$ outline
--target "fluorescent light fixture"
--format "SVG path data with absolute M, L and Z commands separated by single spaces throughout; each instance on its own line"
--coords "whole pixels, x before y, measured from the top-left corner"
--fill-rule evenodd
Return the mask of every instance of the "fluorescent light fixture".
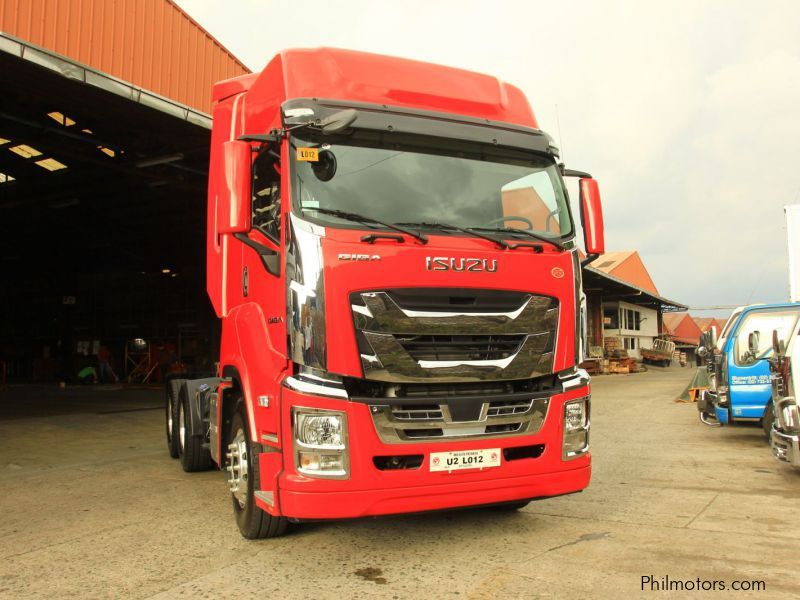
M 67 127 L 74 125 L 76 123 L 74 120 L 62 113 L 57 111 L 52 112 L 46 114 L 58 123 Z
M 5 144 L 10 143 L 10 140 L 4 138 L 0 138 L 0 146 L 4 145 Z
M 49 171 L 55 171 L 67 168 L 66 165 L 52 158 L 45 158 L 47 159 L 38 160 L 35 164 Z
M 113 158 L 116 156 L 116 152 L 112 149 L 107 147 L 101 146 L 97 146 L 98 149 L 102 152 L 108 156 Z
M 9 148 L 10 151 L 22 157 L 27 159 L 32 157 L 41 156 L 42 153 L 38 150 L 28 145 L 21 144 Z
M 0 184 L 6 183 L 8 182 L 15 181 L 14 177 L 5 173 L 0 172 Z

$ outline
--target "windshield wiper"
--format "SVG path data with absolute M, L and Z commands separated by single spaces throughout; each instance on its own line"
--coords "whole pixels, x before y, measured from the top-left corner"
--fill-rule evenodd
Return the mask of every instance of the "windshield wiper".
M 428 222 L 403 222 L 396 225 L 401 225 L 419 227 L 424 227 L 438 229 L 445 231 L 449 230 L 454 231 L 459 231 L 465 233 L 493 242 L 503 249 L 507 249 L 509 245 L 503 240 L 482 234 L 474 230 L 476 228 L 464 228 L 454 225 L 444 223 Z
M 489 231 L 505 233 L 516 233 L 521 234 L 536 240 L 551 244 L 562 251 L 565 250 L 564 245 L 552 239 L 546 237 L 526 230 L 510 227 L 496 228 L 480 227 L 470 228 L 471 229 L 476 229 L 485 231 Z
M 413 237 L 424 244 L 428 242 L 428 238 L 424 234 L 406 229 L 397 225 L 386 223 L 370 217 L 351 212 L 343 211 L 335 209 L 319 208 L 308 208 L 307 211 L 314 211 L 347 220 L 365 223 L 374 223 Z

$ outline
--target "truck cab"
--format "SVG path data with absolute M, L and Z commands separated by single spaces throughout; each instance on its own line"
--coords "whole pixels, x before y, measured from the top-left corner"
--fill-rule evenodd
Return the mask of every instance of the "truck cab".
M 223 327 L 217 376 L 169 382 L 167 412 L 168 445 L 187 472 L 217 466 L 225 471 L 237 525 L 245 538 L 272 537 L 301 520 L 346 518 L 492 504 L 516 509 L 535 499 L 578 492 L 590 483 L 590 391 L 588 374 L 579 368 L 585 350 L 585 306 L 576 231 L 564 177 L 578 177 L 585 250 L 590 261 L 603 251 L 602 214 L 597 183 L 589 174 L 564 168 L 552 139 L 541 130 L 522 91 L 490 76 L 414 61 L 326 48 L 283 51 L 260 73 L 222 82 L 215 87 L 207 216 L 207 291 Z
M 772 337 L 773 331 L 777 331 L 782 340 L 794 329 L 800 315 L 800 303 L 750 305 L 736 309 L 726 323 L 717 340 L 712 332 L 704 334 L 700 351 L 707 359 L 710 387 L 701 396 L 697 404 L 700 420 L 706 424 L 716 426 L 731 424 L 761 423 L 768 440 L 773 420 L 772 388 L 769 359 L 773 352 Z

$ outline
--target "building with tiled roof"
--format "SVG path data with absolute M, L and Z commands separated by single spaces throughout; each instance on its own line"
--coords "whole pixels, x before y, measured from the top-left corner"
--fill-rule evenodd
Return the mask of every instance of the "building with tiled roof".
M 658 289 L 649 274 L 637 251 L 631 249 L 630 251 L 610 252 L 604 254 L 592 262 L 590 266 L 603 272 L 630 283 L 641 289 L 646 290 L 654 294 L 659 295 Z
M 723 320 L 712 317 L 693 317 L 695 322 L 703 333 L 709 331 L 712 327 L 716 327 L 718 334 L 722 331 L 725 321 Z
M 589 346 L 604 346 L 607 338 L 618 338 L 617 348 L 626 350 L 629 356 L 641 358 L 641 349 L 651 348 L 654 339 L 660 336 L 661 328 L 661 317 L 663 312 L 687 310 L 685 306 L 661 297 L 656 287 L 637 251 L 607 252 L 584 267 L 584 289 L 587 296 L 589 340 Z
M 694 318 L 688 313 L 674 313 L 663 315 L 662 333 L 666 335 L 675 342 L 677 346 L 698 347 L 700 340 L 703 331 L 698 325 Z

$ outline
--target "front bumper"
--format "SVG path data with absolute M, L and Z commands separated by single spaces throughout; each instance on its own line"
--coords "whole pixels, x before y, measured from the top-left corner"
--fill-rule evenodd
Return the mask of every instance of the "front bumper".
M 785 434 L 773 428 L 771 432 L 770 441 L 773 453 L 776 459 L 790 464 L 795 467 L 800 468 L 800 435 L 791 435 Z
M 504 437 L 397 443 L 384 443 L 378 434 L 369 407 L 361 403 L 310 395 L 284 388 L 282 405 L 283 429 L 286 434 L 283 446 L 283 470 L 278 479 L 278 502 L 280 514 L 297 519 L 334 519 L 427 511 L 556 496 L 580 491 L 589 485 L 591 469 L 590 452 L 566 461 L 562 455 L 565 402 L 590 395 L 589 386 L 583 385 L 552 396 L 547 415 L 540 429 L 534 433 Z M 345 479 L 322 479 L 297 472 L 290 437 L 293 433 L 290 417 L 292 406 L 309 407 L 346 412 L 349 431 L 349 476 Z M 537 456 L 503 460 L 498 467 L 447 472 L 431 472 L 430 467 L 430 452 L 493 449 L 507 450 L 530 446 L 543 447 Z M 375 458 L 396 455 L 423 455 L 422 465 L 412 469 L 383 470 L 376 467 Z
M 587 465 L 566 471 L 505 478 L 485 478 L 479 481 L 459 482 L 460 474 L 449 474 L 452 481 L 433 485 L 429 483 L 411 487 L 399 487 L 354 491 L 324 492 L 306 492 L 281 489 L 281 510 L 288 516 L 309 519 L 334 519 L 428 511 L 556 496 L 581 491 L 589 485 L 591 467 Z

